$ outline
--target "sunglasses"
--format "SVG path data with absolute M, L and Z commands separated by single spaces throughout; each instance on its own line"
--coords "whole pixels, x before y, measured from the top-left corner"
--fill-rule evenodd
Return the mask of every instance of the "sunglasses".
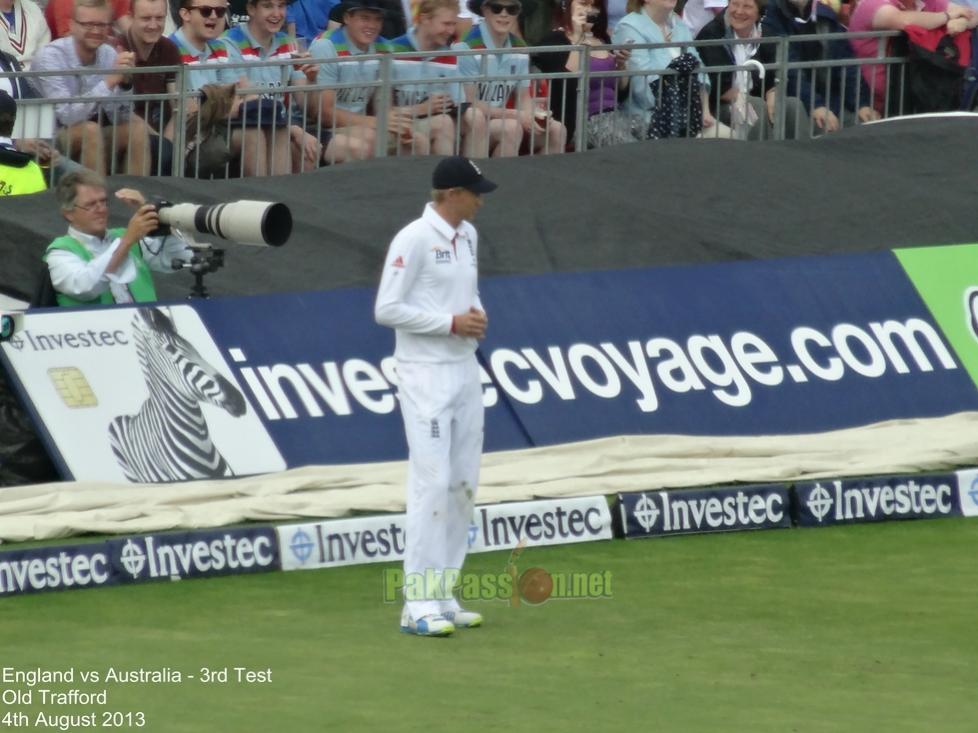
M 203 18 L 207 19 L 214 15 L 217 19 L 224 18 L 227 12 L 227 7 L 197 6 L 189 6 L 188 10 L 197 10 Z
M 492 13 L 497 15 L 505 13 L 514 16 L 518 16 L 521 11 L 521 5 L 518 3 L 501 3 L 491 2 L 486 4 L 486 6 Z

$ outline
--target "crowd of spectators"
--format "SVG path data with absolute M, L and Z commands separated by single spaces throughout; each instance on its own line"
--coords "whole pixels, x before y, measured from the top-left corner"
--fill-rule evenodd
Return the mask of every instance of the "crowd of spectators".
M 169 174 L 178 159 L 189 176 L 287 174 L 378 154 L 496 156 L 561 153 L 574 148 L 581 119 L 587 148 L 669 135 L 763 139 L 781 122 L 787 138 L 826 133 L 885 115 L 889 70 L 882 64 L 851 64 L 790 70 L 783 80 L 776 77 L 775 47 L 764 38 L 793 37 L 788 61 L 814 62 L 876 57 L 885 39 L 823 39 L 824 34 L 847 30 L 829 0 L 687 0 L 680 9 L 674 0 L 454 0 L 236 0 L 131 0 L 0 0 L 0 71 L 48 72 L 31 78 L 0 78 L 0 90 L 14 100 L 44 97 L 52 103 L 56 125 L 50 140 L 0 134 L 0 144 L 62 174 L 81 165 L 97 173 Z M 911 25 L 958 35 L 978 26 L 978 11 L 945 0 L 861 0 L 846 9 L 851 31 L 901 30 Z M 530 71 L 548 75 L 580 72 L 586 59 L 591 75 L 584 95 L 575 78 L 529 79 Z M 394 53 L 392 89 L 379 86 L 379 54 Z M 177 136 L 175 105 L 183 104 L 187 126 Z M 710 68 L 744 66 L 736 72 L 710 72 Z M 472 78 L 471 84 L 443 81 L 458 76 Z M 184 73 L 151 70 L 184 65 Z M 681 47 L 695 39 L 713 44 Z M 643 44 L 678 44 L 649 50 Z

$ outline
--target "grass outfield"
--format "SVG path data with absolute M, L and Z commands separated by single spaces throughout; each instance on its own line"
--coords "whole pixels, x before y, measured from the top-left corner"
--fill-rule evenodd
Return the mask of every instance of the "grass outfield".
M 685 732 L 976 731 L 978 715 L 974 684 L 978 650 L 975 604 L 978 582 L 978 520 L 945 519 L 805 530 L 771 531 L 527 549 L 519 560 L 520 569 L 539 565 L 551 572 L 611 571 L 613 599 L 565 600 L 515 608 L 497 600 L 469 604 L 486 615 L 487 626 L 445 639 L 422 639 L 397 633 L 399 607 L 382 603 L 382 565 L 165 583 L 17 597 L 0 601 L 0 666 L 22 668 L 93 670 L 171 667 L 195 675 L 200 667 L 272 669 L 271 683 L 75 683 L 83 691 L 109 690 L 107 710 L 145 713 L 145 731 L 183 732 L 348 731 L 610 731 L 642 729 Z M 3 705 L 0 713 L 25 711 L 34 719 L 37 713 L 77 714 L 102 708 L 39 705 L 37 688 L 33 706 Z M 472 555 L 466 571 L 502 573 L 509 553 Z

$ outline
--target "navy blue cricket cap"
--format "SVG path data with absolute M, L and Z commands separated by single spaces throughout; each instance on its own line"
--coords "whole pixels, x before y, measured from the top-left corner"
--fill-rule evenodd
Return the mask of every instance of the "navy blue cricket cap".
M 455 188 L 465 188 L 475 193 L 480 194 L 492 192 L 497 188 L 497 184 L 484 177 L 480 169 L 468 158 L 461 156 L 451 156 L 441 160 L 433 171 L 432 178 L 433 189 L 440 190 Z
M 0 90 L 0 113 L 16 116 L 17 110 L 16 102 L 10 94 L 4 90 Z
M 329 20 L 341 23 L 343 22 L 343 18 L 347 12 L 359 10 L 365 10 L 374 11 L 386 16 L 387 6 L 380 0 L 343 0 L 332 8 L 329 14 Z

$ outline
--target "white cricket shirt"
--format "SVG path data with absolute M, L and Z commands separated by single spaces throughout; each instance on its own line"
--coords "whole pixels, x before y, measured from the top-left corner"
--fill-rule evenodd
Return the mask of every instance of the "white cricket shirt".
M 466 313 L 472 307 L 482 310 L 478 289 L 477 232 L 469 222 L 463 221 L 457 230 L 442 218 L 429 202 L 420 218 L 407 225 L 392 240 L 385 263 L 375 305 L 375 319 L 381 325 L 396 329 L 395 358 L 405 362 L 448 362 L 464 360 L 476 350 L 477 342 L 475 338 L 455 336 L 451 331 L 452 315 Z

